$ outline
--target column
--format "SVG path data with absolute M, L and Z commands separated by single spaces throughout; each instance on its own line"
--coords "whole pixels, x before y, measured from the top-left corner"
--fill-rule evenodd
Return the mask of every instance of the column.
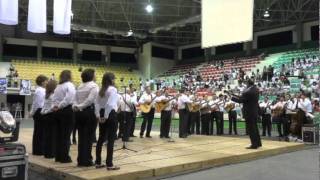
M 42 40 L 37 40 L 37 61 L 41 61 L 42 59 Z
M 106 46 L 106 49 L 105 62 L 108 68 L 109 65 L 110 67 L 111 61 L 111 46 Z
M 77 63 L 78 59 L 78 43 L 74 42 L 73 45 L 73 63 Z
M 4 36 L 0 35 L 0 61 L 3 61 L 3 37 Z
M 298 22 L 296 25 L 297 42 L 297 48 L 301 48 L 302 47 L 303 39 L 303 26 L 302 22 Z
M 252 41 L 247 41 L 249 42 L 245 42 L 244 45 L 244 50 L 246 51 L 246 55 L 251 55 L 252 54 L 252 50 L 253 46 Z

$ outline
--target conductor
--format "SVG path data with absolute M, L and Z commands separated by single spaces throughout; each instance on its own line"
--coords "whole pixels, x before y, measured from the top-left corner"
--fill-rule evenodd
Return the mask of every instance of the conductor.
M 243 116 L 245 120 L 251 142 L 251 146 L 247 147 L 247 149 L 257 149 L 262 146 L 262 145 L 257 124 L 259 106 L 258 102 L 259 98 L 259 93 L 258 88 L 254 85 L 254 81 L 250 78 L 247 82 L 247 89 L 244 90 L 241 96 L 239 96 L 233 95 L 233 96 L 231 100 L 238 103 L 243 103 Z

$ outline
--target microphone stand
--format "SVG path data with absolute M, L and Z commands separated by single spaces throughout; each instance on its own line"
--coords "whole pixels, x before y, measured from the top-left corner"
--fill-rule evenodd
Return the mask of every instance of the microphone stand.
M 130 128 L 129 127 L 125 127 L 127 123 L 125 122 L 127 122 L 126 117 L 126 113 L 124 113 L 123 115 L 124 123 L 123 121 L 122 134 L 123 132 L 122 137 L 122 147 L 120 149 L 116 149 L 115 151 L 124 150 L 126 150 L 137 153 L 139 151 L 131 149 L 127 147 L 127 143 L 124 138 L 124 133 L 126 128 Z M 126 102 L 127 86 L 124 85 L 122 80 L 122 86 L 120 87 L 124 88 L 124 98 L 123 96 L 124 100 L 122 100 Z M 127 106 L 127 103 L 125 103 L 125 106 Z

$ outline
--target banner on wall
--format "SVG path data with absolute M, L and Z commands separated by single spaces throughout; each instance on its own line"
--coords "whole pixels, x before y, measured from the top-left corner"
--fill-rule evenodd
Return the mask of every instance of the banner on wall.
M 19 94 L 22 95 L 31 95 L 31 80 L 21 80 L 20 85 L 20 90 Z
M 0 78 L 0 94 L 7 94 L 7 79 L 5 78 Z

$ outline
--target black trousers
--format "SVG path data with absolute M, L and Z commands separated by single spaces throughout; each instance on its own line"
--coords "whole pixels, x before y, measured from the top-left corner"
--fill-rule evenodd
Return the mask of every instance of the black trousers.
M 168 138 L 169 136 L 171 122 L 171 118 L 172 112 L 170 111 L 163 111 L 165 110 L 161 111 L 161 118 L 160 133 L 160 137 L 164 137 Z
M 210 114 L 210 118 L 208 123 L 209 129 L 209 135 L 213 135 L 214 131 L 214 121 L 217 121 L 217 116 L 218 118 L 217 113 L 216 111 L 212 111 Z
M 268 136 L 271 136 L 272 123 L 271 122 L 271 114 L 263 114 L 262 117 L 262 131 L 263 129 L 262 135 L 265 136 L 266 136 L 266 132 L 267 130 Z
M 258 128 L 257 123 L 257 118 L 259 117 L 249 117 L 245 118 L 247 129 L 248 127 L 248 132 L 250 139 L 252 148 L 253 147 L 258 147 L 262 146 L 261 140 L 260 137 Z
M 44 147 L 44 127 L 45 123 L 43 121 L 43 116 L 40 114 L 41 110 L 41 109 L 37 109 L 33 116 L 34 124 L 32 142 L 32 154 L 35 155 L 39 155 L 39 156 L 43 155 Z
M 44 149 L 44 127 L 45 123 L 43 121 L 43 117 L 40 113 L 41 111 L 40 107 L 39 110 L 38 108 L 33 116 L 34 122 L 33 138 L 32 141 L 32 154 L 35 155 L 43 155 Z
M 189 112 L 185 109 L 180 109 L 179 112 L 179 137 L 182 138 L 186 138 L 188 135 L 188 126 Z
M 277 129 L 279 137 L 283 137 L 283 122 L 284 120 L 283 116 L 279 116 L 281 117 L 273 117 L 272 121 L 277 124 Z
M 96 151 L 96 164 L 101 164 L 101 155 L 102 147 L 104 142 L 107 141 L 107 153 L 106 164 L 108 167 L 112 167 L 113 165 L 113 159 L 114 143 L 118 126 L 117 117 L 117 113 L 113 110 L 112 110 L 109 115 L 108 119 L 103 123 L 99 123 L 99 137 L 97 142 Z
M 190 119 L 189 117 L 190 121 L 190 134 L 194 134 L 196 131 L 196 134 L 200 134 L 200 112 L 190 112 Z
M 290 132 L 291 118 L 291 116 L 289 115 L 284 115 L 283 122 L 283 135 L 287 137 L 288 135 L 289 137 Z
M 232 128 L 233 130 L 235 135 L 239 134 L 237 132 L 237 112 L 235 111 L 230 111 L 229 113 L 228 111 L 229 126 L 229 134 L 232 134 Z
M 209 113 L 204 113 L 206 114 L 201 114 L 201 134 L 204 135 L 210 135 L 209 128 L 209 122 L 210 122 L 212 118 L 211 119 L 211 114 Z
M 44 157 L 47 158 L 53 158 L 55 157 L 56 145 L 56 122 L 54 117 L 54 113 L 50 113 L 43 116 L 44 128 Z
M 118 127 L 119 127 L 118 132 L 117 138 L 122 138 L 124 133 L 123 131 L 124 129 L 124 121 L 123 114 L 124 116 L 123 112 L 119 112 L 117 113 Z
M 133 120 L 132 118 L 133 114 L 132 112 L 123 112 L 125 111 L 119 113 L 122 115 L 120 115 L 121 119 L 121 123 L 119 123 L 120 127 L 119 128 L 119 133 L 118 137 L 121 137 L 123 141 L 128 141 L 129 139 L 129 138 L 131 131 Z M 120 133 L 121 131 L 121 135 Z
M 132 117 L 132 123 L 130 132 L 130 136 L 133 137 L 134 135 L 135 126 L 136 120 L 136 109 L 134 106 L 134 111 Z
M 90 166 L 92 163 L 93 158 L 92 157 L 91 150 L 92 152 L 93 137 L 95 133 L 95 125 L 97 121 L 96 118 L 93 107 L 89 107 L 89 108 L 82 110 L 84 111 L 79 111 L 75 113 L 76 125 L 76 126 L 78 130 L 78 154 L 77 161 L 79 166 Z
M 224 133 L 224 125 L 223 112 L 217 111 L 216 114 L 216 121 L 217 135 L 223 135 Z
M 147 129 L 146 136 L 150 136 L 151 128 L 152 130 L 152 125 L 154 117 L 155 110 L 156 109 L 152 108 L 149 113 L 142 113 L 143 121 L 141 125 L 140 134 L 140 136 L 143 136 L 145 131 L 147 125 Z
M 59 110 L 55 113 L 55 118 L 57 127 L 56 130 L 56 152 L 55 161 L 63 163 L 67 163 L 72 162 L 70 155 L 69 157 L 70 143 L 70 138 L 73 128 L 74 124 L 73 113 L 71 105 Z

